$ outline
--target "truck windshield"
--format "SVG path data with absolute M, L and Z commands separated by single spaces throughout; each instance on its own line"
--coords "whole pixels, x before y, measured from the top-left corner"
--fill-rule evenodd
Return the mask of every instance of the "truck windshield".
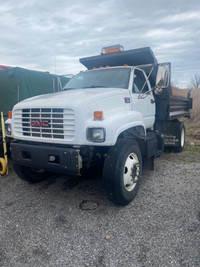
M 114 88 L 119 88 L 128 89 L 130 73 L 130 68 L 124 68 L 126 67 L 122 68 L 115 68 L 101 69 L 90 71 L 82 72 L 74 76 L 67 84 L 64 89 L 65 90 L 79 89 L 88 88 L 95 88 L 99 87 Z

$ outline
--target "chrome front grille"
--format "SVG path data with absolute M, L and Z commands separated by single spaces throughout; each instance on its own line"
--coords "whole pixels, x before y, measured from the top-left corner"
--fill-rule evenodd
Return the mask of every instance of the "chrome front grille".
M 29 137 L 57 139 L 65 139 L 72 140 L 75 136 L 75 115 L 74 110 L 70 109 L 50 108 L 27 108 L 20 110 L 15 110 L 14 115 L 14 119 L 15 131 L 17 135 Z

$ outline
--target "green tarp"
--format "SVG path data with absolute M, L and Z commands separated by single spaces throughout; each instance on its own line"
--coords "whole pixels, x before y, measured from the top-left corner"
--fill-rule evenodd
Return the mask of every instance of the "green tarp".
M 12 68 L 4 70 L 0 70 L 0 112 L 3 111 L 5 117 L 7 117 L 8 110 L 12 110 L 13 106 L 20 101 L 33 96 L 60 91 L 69 80 L 70 78 L 65 77 L 42 72 L 29 70 L 17 67 L 16 68 Z

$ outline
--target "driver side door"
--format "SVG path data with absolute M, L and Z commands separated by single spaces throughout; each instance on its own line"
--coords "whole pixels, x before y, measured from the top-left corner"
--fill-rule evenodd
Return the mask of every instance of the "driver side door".
M 143 116 L 146 129 L 153 127 L 153 126 L 155 119 L 155 100 L 152 92 L 150 83 L 144 71 L 140 69 L 134 69 L 134 73 L 132 91 L 132 96 L 133 110 L 140 112 Z

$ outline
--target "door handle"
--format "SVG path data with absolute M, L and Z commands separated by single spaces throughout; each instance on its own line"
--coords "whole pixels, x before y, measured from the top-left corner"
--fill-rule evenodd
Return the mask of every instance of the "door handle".
M 154 101 L 156 100 L 152 99 L 150 101 L 152 104 L 156 102 Z

